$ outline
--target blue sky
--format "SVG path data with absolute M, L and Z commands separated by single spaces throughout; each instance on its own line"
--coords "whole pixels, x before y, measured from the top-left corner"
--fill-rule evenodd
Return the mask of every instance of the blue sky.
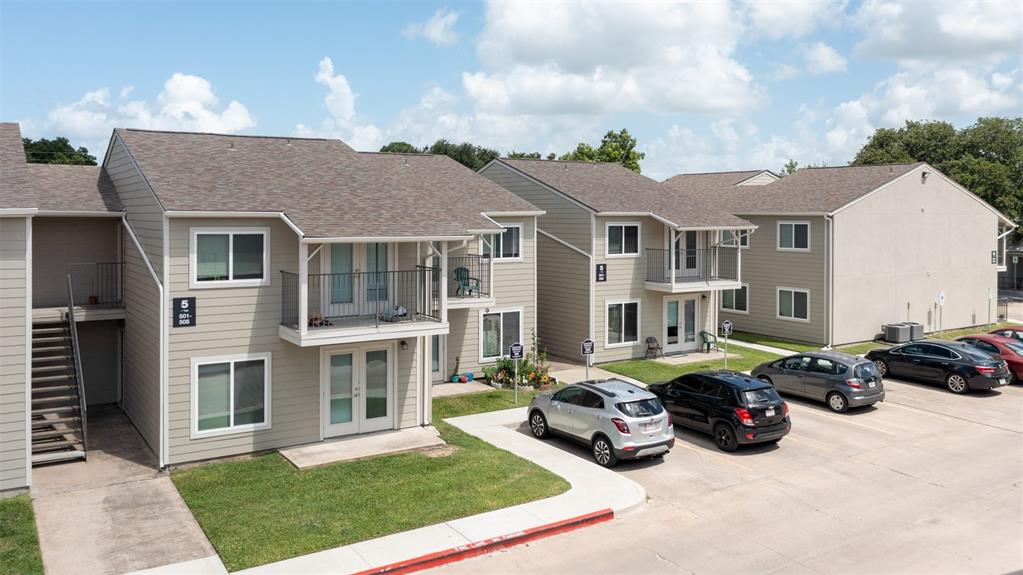
M 563 152 L 581 141 L 597 142 L 607 129 L 629 128 L 646 154 L 643 172 L 659 179 L 680 172 L 753 168 L 779 169 L 788 157 L 806 163 L 840 164 L 848 161 L 876 126 L 897 126 L 907 119 L 943 119 L 964 126 L 982 115 L 1019 115 L 1023 106 L 1023 5 L 1017 2 L 867 0 L 669 3 L 253 2 L 14 2 L 0 1 L 0 119 L 20 122 L 26 136 L 65 136 L 101 155 L 112 127 L 339 137 L 361 150 L 399 139 L 422 145 L 441 137 L 509 150 Z

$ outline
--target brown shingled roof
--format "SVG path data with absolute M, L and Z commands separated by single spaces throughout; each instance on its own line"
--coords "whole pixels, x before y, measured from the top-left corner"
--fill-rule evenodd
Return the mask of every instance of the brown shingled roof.
M 0 123 L 0 209 L 25 208 L 35 208 L 26 170 L 26 160 L 19 125 L 15 123 Z
M 500 159 L 499 161 L 557 190 L 598 213 L 648 213 L 667 221 L 680 228 L 743 228 L 754 227 L 750 223 L 716 206 L 700 197 L 694 197 L 682 203 L 653 180 L 630 170 L 616 163 L 510 159 Z
M 716 205 L 739 215 L 750 215 L 772 213 L 831 213 L 920 166 L 920 162 L 908 164 L 896 164 L 810 168 L 801 169 L 773 183 L 759 186 L 736 186 L 739 180 L 729 185 L 730 176 L 714 177 L 714 174 L 687 175 L 683 174 L 667 179 L 662 185 L 672 190 L 680 197 L 685 199 L 695 196 L 700 196 L 710 199 Z
M 105 170 L 98 166 L 43 164 L 35 164 L 29 163 L 27 168 L 30 184 L 35 196 L 36 207 L 42 210 L 82 212 L 121 212 L 123 207 Z
M 277 137 L 240 136 L 117 129 L 115 133 L 123 141 L 167 211 L 224 211 L 283 212 L 309 237 L 419 237 L 464 236 L 472 230 L 496 230 L 501 228 L 480 213 L 538 211 L 535 207 L 444 155 L 357 153 L 339 140 Z

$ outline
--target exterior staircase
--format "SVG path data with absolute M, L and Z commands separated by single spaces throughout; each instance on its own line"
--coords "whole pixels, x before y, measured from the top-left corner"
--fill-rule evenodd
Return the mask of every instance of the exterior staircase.
M 73 315 L 73 306 L 60 320 L 49 319 L 32 322 L 32 352 L 31 437 L 33 465 L 86 458 L 86 409 L 77 338 Z

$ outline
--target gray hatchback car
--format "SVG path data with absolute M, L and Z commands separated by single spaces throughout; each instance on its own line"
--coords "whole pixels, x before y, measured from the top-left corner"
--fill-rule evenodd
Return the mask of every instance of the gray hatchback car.
M 531 400 L 528 410 L 528 421 L 531 433 L 542 440 L 554 433 L 588 446 L 597 463 L 605 467 L 612 467 L 620 460 L 664 455 L 673 447 L 675 440 L 674 430 L 669 416 L 657 396 L 641 387 L 618 379 L 586 381 L 570 385 L 552 394 L 539 394 Z
M 844 412 L 853 407 L 867 406 L 884 400 L 885 394 L 881 375 L 872 361 L 845 353 L 822 351 L 794 355 L 760 365 L 752 370 L 751 375 L 765 381 L 772 383 L 779 392 L 801 396 L 822 401 L 834 412 Z

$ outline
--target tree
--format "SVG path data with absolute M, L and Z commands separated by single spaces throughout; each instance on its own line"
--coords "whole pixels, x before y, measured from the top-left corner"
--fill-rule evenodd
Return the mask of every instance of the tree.
M 380 150 L 380 152 L 398 153 L 407 153 L 414 154 L 421 153 L 423 152 L 411 144 L 403 141 L 394 141 L 383 146 Z
M 541 154 L 538 152 L 527 153 L 525 152 L 517 152 L 513 150 L 506 156 L 510 159 L 541 159 Z
M 852 164 L 872 164 L 921 161 L 927 162 L 1016 221 L 1023 217 L 1023 118 L 978 118 L 977 123 L 957 131 L 950 123 L 937 121 L 909 122 L 899 129 L 878 128 L 854 159 Z
M 620 132 L 608 131 L 602 139 L 600 145 L 596 148 L 586 143 L 579 143 L 576 149 L 561 156 L 561 160 L 569 160 L 618 163 L 633 171 L 639 173 L 641 170 L 639 162 L 646 157 L 644 153 L 635 150 L 637 142 L 635 138 L 630 135 L 626 129 L 622 129 Z
M 792 159 L 789 159 L 780 172 L 780 175 L 784 176 L 789 175 L 795 172 L 798 168 L 798 162 Z
M 22 138 L 23 145 L 27 161 L 31 163 L 84 165 L 96 165 L 96 157 L 90 154 L 87 148 L 83 147 L 74 148 L 66 137 L 58 137 L 52 140 L 44 138 L 37 140 Z
M 446 155 L 475 171 L 479 170 L 488 163 L 500 156 L 498 151 L 471 144 L 467 142 L 456 144 L 440 139 L 424 150 L 424 152 L 441 155 Z

